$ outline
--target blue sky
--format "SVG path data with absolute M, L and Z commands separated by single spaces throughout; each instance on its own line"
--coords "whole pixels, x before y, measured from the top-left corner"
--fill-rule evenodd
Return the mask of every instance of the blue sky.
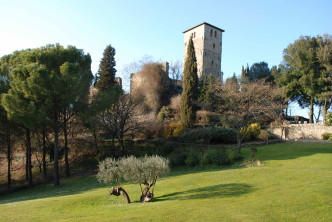
M 32 1 L 0 1 L 0 56 L 11 53 L 16 50 L 39 47 L 48 44 L 60 43 L 65 46 L 70 44 L 83 49 L 92 56 L 92 72 L 97 73 L 100 58 L 105 47 L 110 43 L 116 50 L 116 57 L 118 76 L 122 75 L 121 71 L 124 65 L 140 59 L 143 55 L 149 55 L 159 60 L 170 61 L 182 60 L 183 54 L 183 31 L 202 22 L 207 22 L 225 30 L 223 40 L 222 70 L 226 77 L 231 77 L 233 73 L 240 74 L 242 65 L 265 61 L 271 66 L 280 64 L 284 48 L 302 35 L 309 35 L 314 36 L 326 33 L 332 34 L 332 0 L 299 0 L 277 1 L 255 0 L 249 1 L 199 0 L 171 0 L 167 1 L 149 0 L 131 1 L 127 0 L 117 1 L 88 0 L 48 1 Z

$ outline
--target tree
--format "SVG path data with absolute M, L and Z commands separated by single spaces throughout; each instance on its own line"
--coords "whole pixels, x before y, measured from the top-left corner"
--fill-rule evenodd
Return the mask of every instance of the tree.
M 196 117 L 196 110 L 193 103 L 197 100 L 198 92 L 198 85 L 197 66 L 197 62 L 195 54 L 194 44 L 191 36 L 189 41 L 187 51 L 187 55 L 184 66 L 183 77 L 183 90 L 181 100 L 181 121 L 185 127 L 192 127 L 195 121 Z
M 249 76 L 248 76 L 250 81 L 256 81 L 260 79 L 266 79 L 266 80 L 271 82 L 273 80 L 272 77 L 270 70 L 267 63 L 263 61 L 264 62 L 255 63 L 250 67 Z
M 138 104 L 130 95 L 122 95 L 116 103 L 110 108 L 106 110 L 100 114 L 100 123 L 103 130 L 109 135 L 114 135 L 119 140 L 121 148 L 121 152 L 124 153 L 124 137 L 130 135 L 134 134 L 134 133 L 141 128 L 141 124 L 137 118 L 138 114 L 137 110 Z
M 246 78 L 247 76 L 246 77 L 246 72 L 244 66 L 242 66 L 241 73 L 241 78 Z
M 114 56 L 115 58 L 115 49 L 110 45 L 108 45 L 105 49 L 101 60 L 99 66 L 98 74 L 97 75 L 96 88 L 101 92 L 103 92 L 108 90 L 114 86 L 115 82 L 116 69 L 115 68 L 116 62 Z
M 31 130 L 37 127 L 45 118 L 45 109 L 40 100 L 36 99 L 38 94 L 42 94 L 44 92 L 37 88 L 32 91 L 29 90 L 29 86 L 34 85 L 33 79 L 37 76 L 42 76 L 45 72 L 45 68 L 36 63 L 36 61 L 30 56 L 33 54 L 32 50 L 23 50 L 21 51 L 17 51 L 12 54 L 2 58 L 2 67 L 6 67 L 9 89 L 5 92 L 1 94 L 1 104 L 6 111 L 8 119 L 16 123 L 21 127 L 24 128 L 25 133 L 26 155 L 26 178 L 29 182 L 29 186 L 33 187 L 32 168 L 32 163 Z
M 141 193 L 140 202 L 149 202 L 153 200 L 154 194 L 154 189 L 158 178 L 169 173 L 169 162 L 167 159 L 157 156 L 148 156 L 137 158 L 133 156 L 129 156 L 116 160 L 108 158 L 103 161 L 99 162 L 99 171 L 97 175 L 97 179 L 101 182 L 107 183 L 116 182 L 117 187 L 111 189 L 110 194 L 118 196 L 121 194 L 125 197 L 127 203 L 130 203 L 129 195 L 127 193 L 121 186 L 120 188 L 120 183 L 122 180 L 131 181 L 136 183 L 140 185 Z M 142 187 L 143 184 L 144 190 Z
M 218 111 L 222 117 L 222 120 L 225 125 L 236 130 L 237 132 L 237 152 L 241 153 L 241 144 L 248 127 L 253 123 L 262 123 L 280 119 L 282 115 L 282 110 L 284 107 L 283 102 L 281 99 L 281 89 L 274 87 L 271 83 L 267 83 L 263 80 L 258 80 L 258 81 L 245 84 L 242 84 L 240 88 L 237 83 L 231 82 L 223 87 L 216 84 L 215 89 L 216 98 L 214 102 L 218 104 Z
M 301 107 L 310 106 L 309 122 L 313 124 L 314 108 L 314 104 L 323 97 L 323 93 L 332 90 L 329 86 L 331 78 L 329 76 L 331 72 L 327 70 L 328 64 L 324 65 L 324 47 L 328 45 L 324 43 L 323 38 L 319 36 L 315 37 L 306 36 L 302 36 L 284 50 L 282 69 L 280 78 L 278 80 L 279 84 L 283 86 L 284 92 L 284 96 L 289 98 L 298 102 Z M 329 37 L 325 40 L 331 39 Z
M 170 80 L 167 74 L 164 66 L 160 63 L 148 63 L 143 65 L 143 69 L 137 73 L 132 76 L 131 90 L 131 94 L 134 95 L 137 99 L 142 98 L 145 106 L 146 112 L 151 112 L 151 111 L 155 114 L 157 114 L 161 107 L 168 104 L 172 94 L 170 90 Z
M 13 121 L 10 121 L 7 116 L 7 114 L 3 107 L 1 105 L 1 96 L 0 99 L 0 148 L 5 147 L 5 151 L 7 160 L 7 188 L 10 189 L 11 187 L 11 165 L 12 161 L 13 145 L 13 138 L 12 140 L 13 135 L 13 131 L 17 128 Z M 10 81 L 8 75 L 9 73 L 9 69 L 8 65 L 6 61 L 7 57 L 5 55 L 0 61 L 0 94 L 5 93 L 10 89 L 9 83 Z
M 83 51 L 72 46 L 65 48 L 58 44 L 56 45 L 48 45 L 37 49 L 21 51 L 17 53 L 19 57 L 14 61 L 22 61 L 10 72 L 11 82 L 11 88 L 8 93 L 2 95 L 2 104 L 5 108 L 9 116 L 24 125 L 26 129 L 26 133 L 27 151 L 31 150 L 30 146 L 30 129 L 42 124 L 47 116 L 52 126 L 54 134 L 54 186 L 60 185 L 59 174 L 59 167 L 58 163 L 59 157 L 59 151 L 58 147 L 60 124 L 60 115 L 63 110 L 73 106 L 77 102 L 86 97 L 92 79 L 90 55 L 85 55 Z
M 322 37 L 318 38 L 319 47 L 318 52 L 318 59 L 322 66 L 321 77 L 318 79 L 321 90 L 317 98 L 319 102 L 319 104 L 322 108 L 323 112 L 323 121 L 325 121 L 328 109 L 331 107 L 332 101 L 332 46 L 332 37 L 327 34 L 326 34 Z

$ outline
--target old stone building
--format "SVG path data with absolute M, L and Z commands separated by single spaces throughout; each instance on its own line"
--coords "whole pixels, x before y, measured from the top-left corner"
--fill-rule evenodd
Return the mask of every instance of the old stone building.
M 183 32 L 184 34 L 184 62 L 186 58 L 187 48 L 190 37 L 194 38 L 193 39 L 197 61 L 198 77 L 201 78 L 203 74 L 212 74 L 217 77 L 223 78 L 223 74 L 221 71 L 222 46 L 222 33 L 225 31 L 221 29 L 208 23 L 204 22 L 204 23 L 200 24 L 189 29 Z

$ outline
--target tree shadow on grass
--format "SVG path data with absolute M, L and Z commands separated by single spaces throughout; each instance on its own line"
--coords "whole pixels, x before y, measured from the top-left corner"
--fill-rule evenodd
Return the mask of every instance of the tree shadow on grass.
M 238 196 L 255 191 L 255 188 L 252 186 L 247 184 L 231 183 L 229 184 L 221 184 L 210 186 L 192 189 L 186 191 L 170 193 L 165 195 L 156 197 L 154 201 L 177 200 L 200 199 L 216 198 L 225 197 L 233 197 Z
M 255 146 L 258 150 L 256 156 L 257 159 L 265 161 L 266 160 L 285 160 L 296 159 L 302 157 L 325 153 L 327 154 L 332 153 L 332 143 L 312 142 L 283 142 L 281 143 L 277 143 L 266 145 Z M 253 147 L 243 147 L 242 152 L 243 156 L 250 156 L 251 152 L 249 148 Z
M 67 179 L 62 180 L 60 186 L 54 187 L 52 183 L 49 183 L 35 186 L 34 188 L 23 189 L 13 193 L 5 194 L 0 196 L 0 205 L 10 203 L 44 198 L 57 197 L 79 194 L 88 191 L 100 188 L 110 187 L 110 185 L 102 184 L 98 182 L 95 176 L 86 176 L 82 177 L 79 177 Z

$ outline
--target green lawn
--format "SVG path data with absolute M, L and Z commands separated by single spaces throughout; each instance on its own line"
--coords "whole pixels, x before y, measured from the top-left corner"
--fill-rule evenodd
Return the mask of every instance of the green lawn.
M 168 177 L 158 181 L 155 192 L 156 200 L 151 203 L 137 203 L 140 194 L 139 186 L 135 184 L 123 184 L 134 203 L 127 205 L 121 203 L 121 198 L 108 195 L 109 186 L 100 185 L 93 176 L 71 179 L 63 182 L 59 188 L 53 188 L 52 184 L 39 186 L 31 190 L 27 190 L 0 197 L 0 221 L 132 221 L 321 221 L 332 221 L 332 144 L 314 143 L 283 143 L 267 146 L 258 147 L 257 158 L 263 161 L 263 165 L 258 167 L 241 168 L 221 170 L 189 171 L 175 171 Z M 244 149 L 243 153 L 249 155 L 248 150 Z

